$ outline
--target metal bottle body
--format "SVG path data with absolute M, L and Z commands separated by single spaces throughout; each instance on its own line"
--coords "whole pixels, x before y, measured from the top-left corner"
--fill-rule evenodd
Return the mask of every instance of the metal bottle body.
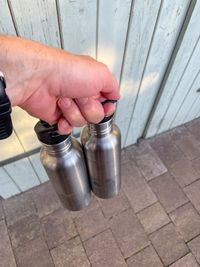
M 80 210 L 87 206 L 90 202 L 91 198 L 91 191 L 89 183 L 88 178 L 87 170 L 85 165 L 83 152 L 80 143 L 76 140 L 70 136 L 67 139 L 58 144 L 50 145 L 43 144 L 40 155 L 42 163 L 57 193 L 64 207 L 68 209 L 73 211 Z
M 81 142 L 83 146 L 88 168 L 91 186 L 93 191 L 95 195 L 101 198 L 111 198 L 118 194 L 121 186 L 121 134 L 119 128 L 113 124 L 112 118 L 108 121 L 103 123 L 97 124 L 90 124 L 85 127 L 82 132 L 81 137 Z

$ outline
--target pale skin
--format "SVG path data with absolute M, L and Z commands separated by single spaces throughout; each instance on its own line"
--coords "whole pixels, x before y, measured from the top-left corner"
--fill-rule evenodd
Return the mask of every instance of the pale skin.
M 79 127 L 89 122 L 98 123 L 105 115 L 109 115 L 113 113 L 116 106 L 108 102 L 103 108 L 100 102 L 105 99 L 119 100 L 119 96 L 118 83 L 107 67 L 102 63 L 98 62 L 89 56 L 81 56 L 72 54 L 63 50 L 49 47 L 42 44 L 14 36 L 0 35 L 0 69 L 5 75 L 7 86 L 6 91 L 12 105 L 21 107 L 33 116 L 46 121 L 51 124 L 58 123 L 58 129 L 61 134 L 70 133 L 73 127 Z

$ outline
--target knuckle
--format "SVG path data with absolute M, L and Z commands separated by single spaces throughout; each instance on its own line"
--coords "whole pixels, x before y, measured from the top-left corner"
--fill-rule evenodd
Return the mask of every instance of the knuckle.
M 95 59 L 88 55 L 80 55 L 81 58 L 87 61 L 95 61 Z

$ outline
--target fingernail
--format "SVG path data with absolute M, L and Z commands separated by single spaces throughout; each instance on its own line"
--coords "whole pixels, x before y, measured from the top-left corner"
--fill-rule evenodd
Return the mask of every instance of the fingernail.
M 88 102 L 88 98 L 86 97 L 82 98 L 79 98 L 75 100 L 78 102 L 78 103 L 83 105 L 87 103 Z
M 111 115 L 115 112 L 115 108 L 113 106 L 113 108 L 108 110 L 107 112 L 106 110 L 106 116 L 110 116 Z
M 69 128 L 70 126 L 66 120 L 63 120 L 62 123 L 63 130 L 64 128 L 65 130 Z
M 71 100 L 67 98 L 62 98 L 61 100 L 61 104 L 66 108 L 68 108 L 71 104 Z

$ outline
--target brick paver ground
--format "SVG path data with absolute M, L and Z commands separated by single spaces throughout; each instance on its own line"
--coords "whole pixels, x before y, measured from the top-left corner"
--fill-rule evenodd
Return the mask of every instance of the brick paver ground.
M 98 267 L 115 267 L 122 266 L 145 267 L 198 267 L 200 262 L 200 119 L 148 140 L 141 140 L 138 144 L 124 149 L 122 153 L 122 190 L 118 196 L 109 200 L 104 200 L 93 197 L 92 202 L 88 208 L 79 212 L 71 212 L 62 208 L 57 196 L 49 182 L 22 194 L 7 200 L 0 200 L 0 267 L 83 267 L 87 266 Z

